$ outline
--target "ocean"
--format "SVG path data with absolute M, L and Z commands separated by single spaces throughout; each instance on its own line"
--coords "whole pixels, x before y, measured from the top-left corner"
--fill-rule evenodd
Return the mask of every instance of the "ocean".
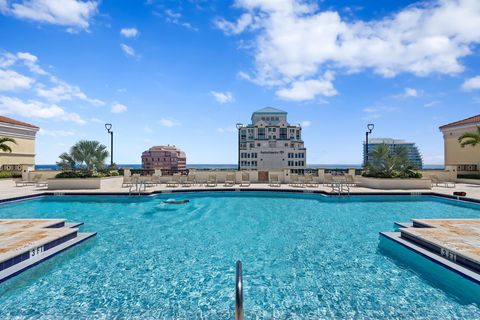
M 313 169 L 319 168 L 332 169 L 346 169 L 351 168 L 360 169 L 362 168 L 361 164 L 309 164 L 306 168 Z M 237 164 L 187 164 L 187 169 L 237 169 Z M 58 170 L 59 168 L 54 164 L 42 164 L 35 166 L 37 170 Z M 118 168 L 122 168 L 141 169 L 141 164 L 118 164 Z M 440 169 L 444 169 L 444 165 L 427 164 L 422 168 L 427 170 Z

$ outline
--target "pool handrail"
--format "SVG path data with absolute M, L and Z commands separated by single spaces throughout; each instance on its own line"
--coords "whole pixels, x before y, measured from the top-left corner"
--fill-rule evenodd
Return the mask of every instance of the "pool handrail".
M 236 276 L 235 297 L 235 320 L 244 320 L 243 298 L 243 290 L 242 269 L 242 263 L 239 259 L 236 263 Z

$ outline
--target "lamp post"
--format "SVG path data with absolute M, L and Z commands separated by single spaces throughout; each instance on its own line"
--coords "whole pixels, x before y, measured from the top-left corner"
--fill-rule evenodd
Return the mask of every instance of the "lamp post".
M 112 168 L 114 163 L 113 160 L 113 131 L 111 130 L 112 128 L 112 124 L 108 123 L 104 125 L 108 133 L 110 134 L 111 138 L 111 153 L 110 151 L 111 159 L 111 166 Z
M 365 151 L 365 166 L 368 162 L 368 156 L 369 158 L 368 151 L 369 147 L 368 140 L 369 134 L 371 134 L 373 129 L 374 129 L 374 124 L 368 124 L 367 127 L 368 131 L 366 131 Z
M 240 171 L 240 130 L 243 126 L 243 124 L 239 123 L 238 124 L 237 122 L 236 127 L 238 131 L 238 163 L 237 170 Z

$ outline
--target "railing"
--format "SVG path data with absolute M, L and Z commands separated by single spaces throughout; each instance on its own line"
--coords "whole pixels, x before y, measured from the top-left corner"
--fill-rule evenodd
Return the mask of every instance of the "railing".
M 341 182 L 333 182 L 332 185 L 332 192 L 335 192 L 339 194 L 337 195 L 341 195 L 343 192 L 347 193 L 348 197 L 350 194 L 350 188 L 348 184 Z
M 235 320 L 242 320 L 244 319 L 243 298 L 243 290 L 242 269 L 242 265 L 241 261 L 237 261 L 236 264 L 236 276 L 235 297 Z

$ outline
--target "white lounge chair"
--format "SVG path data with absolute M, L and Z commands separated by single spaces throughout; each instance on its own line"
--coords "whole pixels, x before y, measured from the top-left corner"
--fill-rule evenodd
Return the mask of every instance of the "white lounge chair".
M 35 186 L 38 187 L 44 187 L 48 186 L 48 183 L 46 179 L 43 179 L 43 178 L 42 174 L 35 174 L 33 181 L 35 181 Z
M 153 174 L 151 177 L 150 182 L 151 184 L 156 186 L 161 184 L 161 175 L 159 174 Z
M 242 187 L 246 187 L 250 186 L 251 182 L 250 184 L 250 177 L 249 173 L 242 173 L 241 177 L 241 181 L 240 186 Z
M 455 182 L 449 182 L 445 180 L 440 179 L 438 176 L 432 176 L 431 179 L 432 183 L 432 187 L 435 186 L 440 187 L 451 188 L 455 188 L 456 185 Z
M 279 179 L 278 174 L 270 174 L 269 179 L 269 186 L 272 187 L 281 187 L 281 184 Z
M 35 181 L 31 180 L 17 180 L 16 182 L 15 180 L 16 187 L 30 186 L 34 186 L 36 183 Z
M 171 179 L 167 182 L 166 187 L 178 187 L 180 185 L 180 181 L 181 177 L 180 175 L 173 175 Z
M 304 180 L 305 178 L 305 185 L 308 187 L 318 187 L 319 185 L 319 183 L 315 181 L 313 175 L 311 174 L 306 174 Z
M 298 174 L 291 174 L 290 177 L 290 186 L 295 187 L 304 187 L 304 183 L 301 180 Z
M 186 185 L 184 186 L 195 186 L 197 183 L 196 179 L 195 174 L 189 174 L 186 179 Z
M 224 185 L 226 187 L 231 187 L 235 185 L 236 181 L 235 177 L 235 173 L 227 173 Z
M 326 186 L 332 186 L 334 182 L 332 174 L 325 174 L 324 177 L 323 185 Z
M 356 183 L 354 179 L 353 175 L 346 174 L 344 177 L 345 177 L 345 183 L 349 186 L 356 186 Z
M 207 187 L 216 187 L 217 185 L 217 179 L 216 174 L 209 174 L 208 177 L 206 184 Z

